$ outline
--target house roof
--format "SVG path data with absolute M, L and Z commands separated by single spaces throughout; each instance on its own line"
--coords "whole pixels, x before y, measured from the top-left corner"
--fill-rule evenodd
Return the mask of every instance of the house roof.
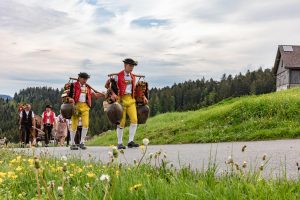
M 283 63 L 285 68 L 296 68 L 300 70 L 300 46 L 298 45 L 279 45 L 278 48 L 276 57 L 274 65 L 274 73 L 278 73 L 277 72 L 279 65 L 280 60 L 282 57 Z M 291 48 L 292 46 L 292 50 Z

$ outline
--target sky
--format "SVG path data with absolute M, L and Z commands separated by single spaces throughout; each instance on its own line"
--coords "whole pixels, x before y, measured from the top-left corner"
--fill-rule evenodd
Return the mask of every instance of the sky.
M 300 0 L 212 0 L 208 1 L 200 0 L 186 0 L 182 1 L 166 0 L 62 0 L 0 0 L 0 94 L 12 95 L 25 87 L 46 86 L 60 89 L 67 82 L 69 77 L 77 77 L 78 72 L 88 72 L 91 76 L 89 82 L 94 88 L 104 91 L 104 84 L 108 74 L 118 72 L 123 69 L 122 60 L 128 57 L 138 60 L 139 64 L 133 71 L 137 74 L 144 74 L 151 87 L 162 87 L 189 80 L 195 80 L 203 77 L 208 78 L 220 79 L 223 74 L 235 74 L 249 70 L 273 67 L 278 45 L 285 44 L 300 45 Z

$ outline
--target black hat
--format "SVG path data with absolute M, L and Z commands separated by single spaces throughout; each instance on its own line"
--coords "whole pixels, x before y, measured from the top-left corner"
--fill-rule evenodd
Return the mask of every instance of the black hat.
M 128 58 L 126 58 L 126 59 L 122 61 L 126 64 L 130 64 L 135 66 L 138 65 L 138 62 L 133 60 L 134 59 Z
M 77 75 L 81 78 L 88 79 L 90 78 L 90 74 L 89 76 L 88 74 L 84 72 L 81 72 Z
M 50 105 L 46 105 L 46 108 L 51 108 L 52 110 L 52 106 Z

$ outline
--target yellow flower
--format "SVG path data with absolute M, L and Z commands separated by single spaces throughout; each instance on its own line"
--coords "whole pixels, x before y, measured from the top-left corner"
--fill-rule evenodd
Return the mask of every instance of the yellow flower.
M 90 178 L 95 177 L 95 174 L 91 172 L 90 172 L 86 174 L 88 175 L 87 176 Z
M 35 164 L 34 163 L 34 160 L 32 159 L 28 159 L 28 163 L 31 165 Z
M 141 186 L 142 188 L 142 184 L 137 184 L 135 185 L 131 187 L 130 188 L 131 193 L 133 191 L 134 191 L 138 190 Z
M 116 173 L 117 178 L 120 174 L 120 171 L 118 169 L 116 172 Z
M 0 164 L 2 164 L 4 162 L 0 160 Z
M 77 168 L 77 172 L 80 173 L 83 171 L 81 168 Z
M 145 146 L 143 145 L 141 145 L 140 148 L 143 152 L 145 150 Z
M 0 179 L 0 184 L 4 183 L 3 182 L 3 179 L 1 177 Z
M 69 174 L 70 178 L 71 177 L 75 176 L 73 174 Z
M 0 172 L 0 177 L 2 177 L 2 178 L 6 176 L 6 173 L 2 172 Z
M 23 168 L 19 166 L 16 168 L 16 171 L 22 171 Z
M 7 175 L 8 178 L 12 179 L 16 179 L 18 176 L 13 172 L 8 172 Z
M 17 156 L 16 160 L 17 159 L 19 162 L 21 160 L 21 156 Z

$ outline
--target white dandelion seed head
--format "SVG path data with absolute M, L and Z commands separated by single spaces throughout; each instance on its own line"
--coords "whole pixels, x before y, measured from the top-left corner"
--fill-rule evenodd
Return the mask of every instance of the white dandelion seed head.
M 143 143 L 146 147 L 148 145 L 150 141 L 148 140 L 150 139 L 145 138 L 143 139 Z

